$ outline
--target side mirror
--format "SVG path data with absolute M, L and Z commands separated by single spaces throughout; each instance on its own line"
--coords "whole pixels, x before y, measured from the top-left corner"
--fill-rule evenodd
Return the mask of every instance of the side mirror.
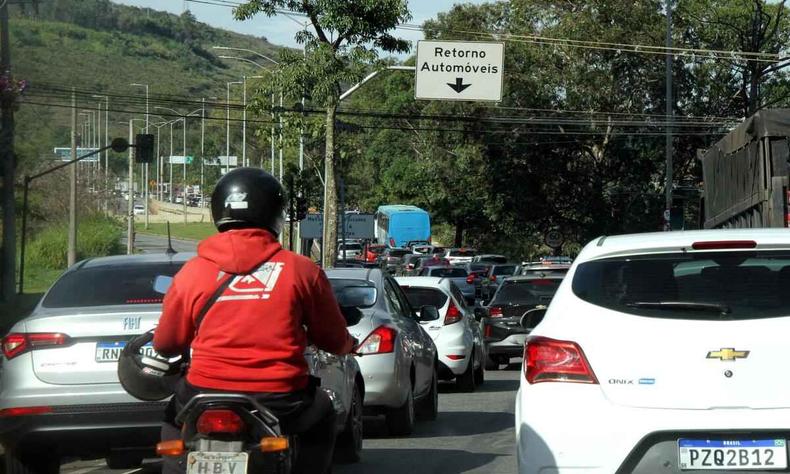
M 154 291 L 163 295 L 167 292 L 173 281 L 173 277 L 160 275 L 155 278 L 153 286 Z
M 486 310 L 484 308 L 480 307 L 476 307 L 475 309 L 474 307 L 474 316 L 475 320 L 479 322 L 480 321 L 485 317 L 487 316 Z
M 420 314 L 419 321 L 423 322 L 435 321 L 441 318 L 440 317 L 439 310 L 434 306 L 429 305 L 425 305 L 420 308 Z

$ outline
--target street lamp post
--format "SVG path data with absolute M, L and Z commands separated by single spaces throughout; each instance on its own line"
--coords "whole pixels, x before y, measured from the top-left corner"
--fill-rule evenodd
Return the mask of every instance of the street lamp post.
M 141 191 L 144 197 L 145 219 L 145 228 L 148 229 L 149 225 L 149 202 L 148 186 L 149 166 L 147 162 L 146 164 L 141 164 L 141 170 L 143 185 L 143 189 Z M 149 85 L 147 84 L 132 83 L 130 86 L 135 87 L 144 87 L 146 95 L 145 131 L 147 134 L 149 130 Z
M 242 84 L 242 81 L 231 81 L 227 83 L 226 108 L 226 160 L 225 173 L 229 173 L 230 144 L 230 85 Z

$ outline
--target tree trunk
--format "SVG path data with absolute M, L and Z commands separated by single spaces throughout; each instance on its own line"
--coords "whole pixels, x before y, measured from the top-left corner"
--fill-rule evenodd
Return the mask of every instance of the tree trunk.
M 752 115 L 758 110 L 760 103 L 760 91 L 759 87 L 760 83 L 760 76 L 755 67 L 750 76 L 749 93 L 749 97 L 748 110 L 747 117 Z
M 455 232 L 454 245 L 456 247 L 462 247 L 463 241 L 463 235 L 465 228 L 465 223 L 463 219 L 461 219 L 456 222 Z
M 333 104 L 327 108 L 326 127 L 325 164 L 325 168 L 324 172 L 325 180 L 323 216 L 323 231 L 322 236 L 323 240 L 321 264 L 323 268 L 330 268 L 334 266 L 337 254 L 337 193 L 335 169 L 334 141 L 335 135 L 335 119 L 337 106 Z

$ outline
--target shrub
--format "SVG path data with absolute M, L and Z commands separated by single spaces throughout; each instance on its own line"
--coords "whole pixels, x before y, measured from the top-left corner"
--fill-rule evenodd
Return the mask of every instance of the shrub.
M 98 257 L 118 254 L 122 252 L 122 247 L 120 241 L 122 234 L 121 228 L 117 221 L 101 216 L 93 216 L 78 223 L 77 249 L 78 260 L 91 257 Z M 68 227 L 64 223 L 44 228 L 28 246 L 26 265 L 55 269 L 65 269 L 67 264 Z

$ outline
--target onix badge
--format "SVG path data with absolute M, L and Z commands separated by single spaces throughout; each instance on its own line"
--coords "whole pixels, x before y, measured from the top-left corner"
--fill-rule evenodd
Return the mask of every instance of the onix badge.
M 719 359 L 723 361 L 734 361 L 741 358 L 747 358 L 750 352 L 751 351 L 738 351 L 733 348 L 723 348 L 717 351 L 712 351 L 708 352 L 707 357 L 709 359 Z

